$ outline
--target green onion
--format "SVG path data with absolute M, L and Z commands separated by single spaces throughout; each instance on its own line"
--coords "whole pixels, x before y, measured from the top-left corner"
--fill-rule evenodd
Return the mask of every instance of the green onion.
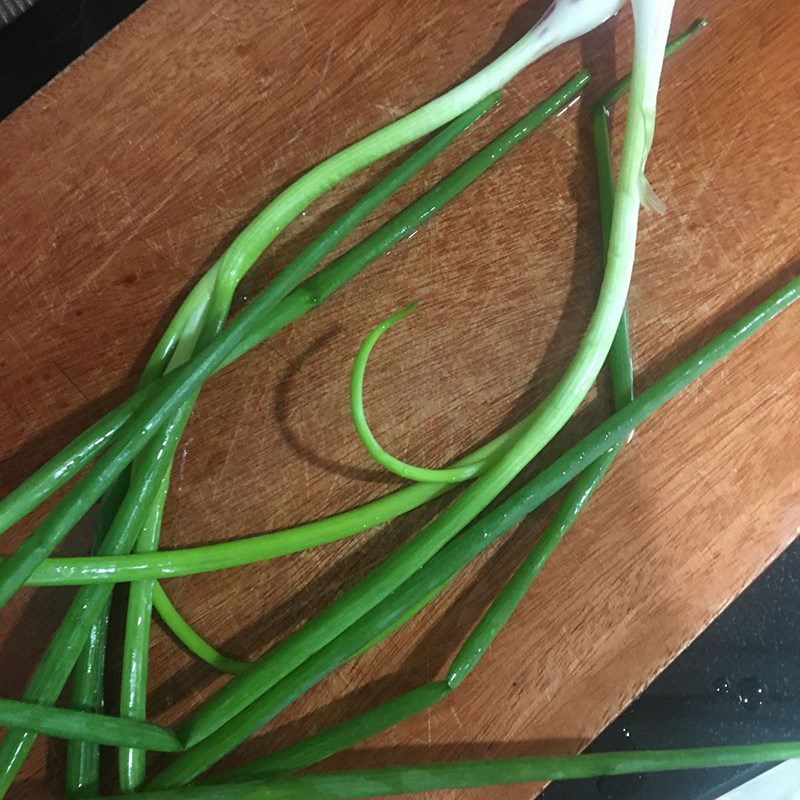
M 267 756 L 225 775 L 222 780 L 262 777 L 272 772 L 306 766 L 354 744 L 422 710 L 419 698 L 430 696 L 433 704 L 458 685 L 473 668 L 512 613 L 534 579 L 587 502 L 612 462 L 619 448 L 618 444 L 586 468 L 570 488 L 553 521 L 535 545 L 532 551 L 489 608 L 457 654 L 448 670 L 447 682 L 426 685 L 391 700 L 387 703 L 278 752 Z M 602 113 L 599 122 L 595 113 L 595 144 L 600 190 L 600 213 L 604 247 L 608 241 L 614 190 L 607 120 L 609 98 L 618 99 L 630 79 L 626 77 L 613 87 L 597 105 Z M 626 316 L 622 318 L 608 358 L 614 403 L 618 411 L 633 399 L 633 375 Z M 387 635 L 426 604 L 447 585 L 448 581 L 439 576 L 436 580 L 436 587 L 379 637 Z M 702 26 L 696 23 L 689 31 L 667 47 L 665 56 L 670 56 Z M 418 589 L 415 595 L 420 596 L 425 589 Z
M 122 677 L 119 702 L 121 714 L 130 719 L 147 719 L 147 684 L 150 628 L 152 613 L 153 580 L 140 580 L 132 583 L 128 592 L 126 621 L 122 655 Z M 150 494 L 149 507 L 142 515 L 143 525 L 135 539 L 134 549 L 139 552 L 149 552 L 157 549 L 170 478 L 171 462 L 149 462 L 147 448 L 116 481 L 103 499 L 124 492 L 116 510 L 119 514 L 127 494 L 134 498 L 144 494 L 149 483 L 155 487 Z M 193 293 L 189 294 L 146 364 L 137 388 L 145 388 L 158 378 L 189 359 L 196 344 L 200 327 L 205 324 L 206 303 L 202 301 L 190 318 L 182 319 L 187 310 L 194 308 Z M 119 786 L 125 792 L 135 791 L 144 781 L 146 772 L 146 751 L 140 748 L 122 747 L 118 754 Z M 194 400 L 186 402 L 175 414 L 175 421 L 164 429 L 160 438 L 159 450 L 174 452 L 180 439 L 194 404 Z M 161 343 L 166 341 L 169 346 L 162 350 Z M 176 324 L 179 330 L 172 335 Z
M 613 14 L 619 4 L 615 0 L 556 0 L 552 12 L 505 53 L 463 83 L 413 112 L 341 151 L 315 167 L 278 195 L 237 237 L 231 246 L 188 296 L 156 348 L 154 363 L 165 360 L 177 352 L 182 340 L 192 347 L 209 319 L 217 323 L 226 315 L 236 284 L 278 234 L 300 213 L 330 188 L 364 167 L 446 124 L 493 94 L 525 67 L 550 50 L 591 30 Z M 0 503 L 0 532 L 7 529 L 86 465 L 119 429 L 125 418 L 146 403 L 141 397 L 137 402 L 131 399 L 102 419 Z M 226 339 L 218 343 L 220 352 L 230 340 Z M 134 431 L 142 424 L 144 417 L 133 426 Z M 275 285 L 283 289 L 280 277 Z M 62 508 L 60 513 L 67 516 L 67 508 Z M 148 425 L 139 435 L 151 430 Z M 258 311 L 266 311 L 266 303 Z
M 123 648 L 120 700 L 120 716 L 130 719 L 146 719 L 147 682 L 150 633 L 154 582 L 150 579 L 132 582 L 129 591 Z M 161 473 L 161 481 L 155 498 L 136 542 L 137 549 L 150 552 L 156 548 L 169 484 L 169 464 Z M 124 791 L 134 791 L 144 782 L 146 768 L 145 751 L 138 748 L 122 747 L 118 755 L 120 788 Z M 134 480 L 130 488 L 135 491 L 137 485 Z M 177 441 L 179 434 L 173 434 Z
M 419 467 L 404 462 L 388 453 L 378 442 L 367 423 L 363 400 L 363 382 L 369 356 L 380 337 L 389 329 L 418 307 L 419 303 L 412 303 L 379 323 L 363 341 L 356 354 L 350 382 L 350 410 L 356 433 L 370 456 L 384 468 L 405 479 L 422 483 L 458 483 L 476 476 L 489 462 L 492 456 L 501 450 L 522 430 L 525 420 L 481 447 L 479 452 L 470 454 L 469 459 L 462 459 L 451 467 L 436 469 Z
M 80 590 L 26 692 L 26 698 L 35 702 L 54 702 L 66 681 L 81 647 L 91 631 L 92 622 L 106 605 L 113 585 L 105 584 L 97 587 L 87 586 Z M 493 95 L 441 132 L 376 187 L 342 220 L 323 234 L 321 246 L 318 239 L 304 253 L 307 259 L 331 249 L 371 209 L 370 204 L 377 203 L 439 152 L 497 100 Z M 140 488 L 138 494 L 127 494 L 101 548 L 101 555 L 117 555 L 131 548 L 144 523 L 162 479 L 154 472 L 146 471 L 148 485 Z M 35 738 L 34 732 L 9 731 L 0 746 L 0 793 L 5 791 L 26 757 Z M 159 439 L 147 445 L 144 462 L 171 464 L 171 453 L 161 448 Z M 256 314 L 250 327 L 241 324 L 241 317 L 232 324 L 242 331 L 239 342 L 264 328 L 263 320 Z M 329 274 L 329 294 L 349 278 L 343 269 Z M 313 264 L 297 258 L 293 264 L 313 268 Z M 168 437 L 163 441 L 173 447 L 178 443 L 175 437 Z M 63 520 L 52 514 L 49 518 L 54 525 L 62 524 Z M 15 561 L 12 557 L 0 569 L 0 574 L 10 566 Z M 268 288 L 254 303 L 266 295 L 269 303 L 271 296 Z M 148 386 L 143 392 L 150 399 L 154 394 Z M 182 428 L 181 420 L 174 419 L 175 429 Z M 166 378 L 174 380 L 175 371 Z M 79 498 L 78 503 L 86 502 L 84 498 Z
M 671 770 L 698 769 L 781 761 L 800 757 L 800 742 L 779 742 L 736 746 L 654 751 L 627 751 L 560 756 L 532 756 L 499 760 L 465 761 L 425 765 L 410 765 L 276 778 L 252 782 L 196 786 L 176 790 L 146 791 L 136 796 L 138 800 L 309 800 L 348 800 L 442 790 L 588 778 L 611 775 L 636 774 Z
M 259 536 L 218 544 L 182 550 L 121 556 L 113 559 L 89 557 L 48 560 L 37 569 L 29 582 L 35 585 L 57 585 L 77 583 L 108 582 L 185 575 L 242 565 L 294 552 L 337 540 L 362 531 L 414 509 L 446 491 L 448 487 L 427 485 L 404 488 L 388 496 L 330 518 Z M 515 125 L 484 148 L 348 253 L 330 264 L 291 293 L 272 314 L 260 320 L 254 332 L 248 332 L 239 348 L 249 348 L 317 306 L 381 254 L 402 239 L 478 177 L 520 139 Z M 523 119 L 534 129 L 571 101 L 588 81 L 588 73 L 581 71 Z M 479 450 L 464 459 L 481 458 L 483 451 Z
M 95 705 L 102 660 L 91 647 L 91 637 L 101 634 L 112 585 L 82 586 L 21 701 L 0 700 L 0 722 L 10 728 L 0 748 L 0 794 L 4 794 L 39 732 L 81 740 L 86 750 L 72 750 L 68 790 L 82 791 L 96 779 L 96 751 L 86 744 L 93 741 L 121 746 L 121 789 L 131 791 L 143 783 L 145 750 L 185 751 L 150 784 L 177 787 L 201 774 L 325 675 L 379 641 L 420 609 L 476 555 L 549 496 L 582 471 L 552 525 L 496 599 L 452 664 L 446 683 L 424 686 L 317 737 L 317 753 L 391 719 L 399 720 L 454 688 L 473 668 L 602 478 L 626 436 L 662 403 L 796 299 L 800 287 L 796 278 L 735 330 L 731 329 L 633 401 L 625 302 L 634 257 L 639 203 L 660 211 L 662 206 L 643 174 L 653 137 L 656 97 L 673 1 L 632 0 L 636 27 L 631 98 L 616 197 L 610 177 L 610 152 L 600 157 L 601 189 L 614 203 L 613 218 L 604 217 L 606 268 L 597 306 L 577 352 L 564 377 L 543 403 L 514 429 L 446 470 L 423 470 L 395 459 L 383 450 L 368 430 L 358 383 L 353 400 L 359 434 L 382 464 L 425 482 L 432 496 L 446 490 L 444 484 L 479 476 L 440 516 L 360 583 L 253 665 L 241 667 L 239 676 L 191 716 L 178 734 L 144 722 L 149 621 L 155 589 L 153 577 L 135 579 L 131 590 L 124 659 L 123 712 L 130 720 L 52 707 L 78 658 L 85 659 L 86 681 L 77 684 L 76 695 Z M 493 82 L 505 80 L 550 47 L 596 24 L 620 0 L 556 0 L 543 21 L 514 47 L 460 87 L 324 162 L 286 190 L 251 223 L 189 296 L 168 327 L 144 373 L 148 387 L 102 421 L 50 463 L 0 507 L 0 523 L 12 524 L 36 497 L 44 497 L 95 455 L 98 462 L 0 569 L 0 607 L 23 585 L 97 498 L 128 487 L 97 551 L 100 557 L 125 555 L 132 549 L 155 550 L 172 459 L 188 415 L 205 380 L 263 333 L 264 319 L 288 298 L 306 275 L 295 260 L 234 322 L 223 328 L 236 284 L 292 217 L 335 182 L 421 134 L 440 114 L 450 120 L 471 92 L 483 97 Z M 224 796 L 357 797 L 477 784 L 531 780 L 535 773 L 563 769 L 562 777 L 580 776 L 583 769 L 627 770 L 647 757 L 663 764 L 681 754 L 689 766 L 798 750 L 797 743 L 627 755 L 621 763 L 616 754 L 409 767 L 282 779 L 269 783 L 234 784 Z M 629 404 L 528 484 L 490 512 L 480 515 L 568 420 L 590 388 L 610 350 L 616 405 Z M 223 786 L 178 791 L 175 797 L 222 796 Z M 608 145 L 608 135 L 603 108 L 594 118 L 597 143 Z M 159 601 L 169 617 L 181 619 L 159 588 Z M 379 331 L 365 345 L 359 381 Z
M 104 707 L 104 678 L 106 647 L 111 603 L 107 604 L 91 628 L 87 642 L 79 657 L 74 670 L 72 685 L 72 706 L 82 711 L 102 712 Z M 69 799 L 94 795 L 99 791 L 100 754 L 97 743 L 80 740 L 70 740 L 67 744 L 66 773 L 66 794 Z M 125 493 L 126 483 L 121 480 L 101 502 L 92 550 L 98 551 Z
M 656 382 L 524 486 L 448 544 L 442 552 L 381 603 L 366 607 L 360 602 L 375 579 L 397 576 L 395 565 L 414 557 L 420 533 L 367 577 L 258 661 L 245 675 L 233 679 L 180 726 L 179 735 L 189 748 L 151 782 L 155 786 L 174 785 L 194 778 L 260 726 L 272 714 L 290 702 L 323 675 L 340 664 L 432 590 L 448 580 L 501 533 L 520 522 L 531 511 L 607 451 L 624 441 L 635 427 L 797 299 L 800 292 L 800 278 L 793 279 L 786 286 Z
M 633 261 L 642 165 L 649 149 L 647 118 L 654 104 L 666 39 L 666 29 L 659 41 L 665 17 L 668 24 L 670 8 L 664 7 L 654 21 L 656 34 L 645 42 L 638 36 L 635 50 L 632 95 L 640 109 L 633 105 L 628 116 L 618 191 L 615 202 L 608 261 L 596 308 L 577 353 L 558 385 L 528 419 L 518 439 L 494 463 L 427 527 L 360 582 L 256 663 L 250 672 L 234 680 L 191 716 L 183 731 L 192 749 L 174 762 L 154 781 L 154 785 L 173 785 L 190 780 L 262 724 L 282 702 L 291 702 L 289 690 L 273 703 L 253 700 L 328 644 L 415 573 L 471 521 L 503 490 L 567 421 L 590 388 L 608 352 L 622 314 Z M 657 57 L 641 51 L 654 43 L 659 47 Z M 214 733 L 215 738 L 207 743 L 202 741 Z
M 0 698 L 0 727 L 17 728 L 21 727 L 51 736 L 64 739 L 89 741 L 104 745 L 145 747 L 160 752 L 179 752 L 183 747 L 173 732 L 165 728 L 144 722 L 99 714 Z
M 103 689 L 105 654 L 109 610 L 107 606 L 92 627 L 87 643 L 75 667 L 72 691 L 72 706 L 79 710 L 89 712 L 100 712 L 103 708 Z M 66 794 L 69 799 L 91 796 L 98 793 L 100 759 L 99 748 L 96 742 L 90 742 L 85 739 L 77 739 L 68 741 L 66 767 Z
M 455 657 L 448 671 L 447 683 L 454 689 L 471 671 L 510 617 L 542 568 L 576 520 L 610 467 L 621 447 L 621 442 L 610 449 L 582 472 L 568 491 L 553 520 L 533 547 L 530 553 L 498 594 Z M 604 254 L 610 243 L 614 190 L 608 122 L 610 105 L 622 96 L 631 81 L 627 75 L 607 92 L 596 106 L 593 113 L 595 154 L 598 171 L 600 218 Z M 620 410 L 634 399 L 633 372 L 627 314 L 625 309 L 609 352 L 608 363 L 613 400 L 616 410 Z M 691 38 L 703 25 L 695 23 L 688 31 L 665 49 L 666 59 Z

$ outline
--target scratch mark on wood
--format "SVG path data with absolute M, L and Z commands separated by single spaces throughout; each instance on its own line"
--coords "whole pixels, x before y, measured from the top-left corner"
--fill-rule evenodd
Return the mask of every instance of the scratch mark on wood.
M 64 378 L 67 382 L 79 395 L 84 401 L 88 402 L 91 400 L 72 379 L 68 374 L 57 362 L 53 361 L 53 365 Z
M 291 0 L 292 9 L 293 9 L 295 17 L 299 23 L 307 39 L 307 40 L 311 41 L 311 37 L 303 19 L 303 16 L 301 12 L 298 7 L 297 0 Z

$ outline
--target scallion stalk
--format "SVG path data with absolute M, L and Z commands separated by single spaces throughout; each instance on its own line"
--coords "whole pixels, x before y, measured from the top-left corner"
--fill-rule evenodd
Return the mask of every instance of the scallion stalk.
M 576 354 L 555 388 L 526 421 L 517 439 L 449 506 L 407 544 L 259 661 L 250 671 L 227 684 L 217 695 L 194 712 L 181 730 L 191 749 L 178 758 L 154 780 L 153 785 L 174 786 L 188 782 L 258 728 L 282 702 L 290 702 L 289 691 L 272 702 L 268 691 L 273 687 L 279 696 L 282 679 L 294 670 L 303 671 L 304 665 L 366 613 L 379 604 L 419 570 L 485 509 L 563 426 L 588 392 L 607 356 L 624 308 L 633 261 L 644 165 L 652 137 L 656 95 L 673 3 L 654 3 L 650 0 L 634 0 L 634 11 L 637 21 L 631 94 L 606 266 L 597 305 Z
M 78 710 L 101 713 L 104 709 L 105 656 L 111 604 L 107 603 L 90 630 L 89 637 L 76 663 L 72 684 L 72 705 Z M 71 740 L 67 742 L 66 767 L 66 793 L 69 800 L 91 796 L 99 792 L 100 756 L 98 743 L 82 740 Z M 92 552 L 98 551 L 124 495 L 126 487 L 124 481 L 120 481 L 110 494 L 104 498 L 100 505 Z
M 183 746 L 173 732 L 166 728 L 140 721 L 122 719 L 118 717 L 21 701 L 0 698 L 0 727 L 15 729 L 21 727 L 61 739 L 89 741 L 103 745 L 144 747 L 158 752 L 179 752 Z
M 296 777 L 281 777 L 250 782 L 192 786 L 188 788 L 146 791 L 137 796 L 137 800 L 306 800 L 311 797 L 328 800 L 348 800 L 451 789 L 459 789 L 561 780 L 571 780 L 613 775 L 635 774 L 676 770 L 699 769 L 781 761 L 800 757 L 800 742 L 777 742 L 721 747 L 694 748 L 677 750 L 626 751 L 559 756 L 534 756 L 482 761 L 461 761 L 437 764 L 405 765 L 359 770 L 310 774 Z

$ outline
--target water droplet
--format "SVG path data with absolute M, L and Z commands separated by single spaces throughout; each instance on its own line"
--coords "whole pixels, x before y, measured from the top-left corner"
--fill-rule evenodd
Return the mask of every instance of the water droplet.
M 754 708 L 763 705 L 766 695 L 766 688 L 755 677 L 748 677 L 741 680 L 737 686 L 737 700 L 740 705 L 750 708 Z
M 727 697 L 731 695 L 732 689 L 731 681 L 724 677 L 720 677 L 714 681 L 713 688 L 715 696 L 722 697 Z

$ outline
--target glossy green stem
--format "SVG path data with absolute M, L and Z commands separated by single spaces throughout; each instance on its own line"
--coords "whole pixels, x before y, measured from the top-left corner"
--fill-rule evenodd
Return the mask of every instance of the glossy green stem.
M 609 107 L 602 103 L 597 103 L 593 111 L 593 133 L 595 156 L 598 176 L 599 208 L 603 253 L 607 252 L 609 244 L 613 212 L 614 192 L 614 182 L 608 122 Z M 617 376 L 617 380 L 611 379 L 612 395 L 615 407 L 619 408 L 633 399 L 633 375 L 629 333 L 628 313 L 626 304 L 608 358 L 610 376 Z M 624 78 L 624 83 L 629 84 L 629 78 Z M 614 97 L 620 97 L 621 92 Z
M 413 303 L 389 316 L 375 327 L 365 338 L 357 351 L 351 375 L 349 397 L 351 415 L 355 430 L 367 453 L 381 466 L 393 473 L 407 480 L 424 483 L 458 483 L 476 476 L 486 461 L 444 468 L 426 468 L 413 465 L 403 461 L 387 452 L 376 439 L 366 419 L 363 396 L 363 386 L 366 369 L 370 354 L 382 335 L 418 307 L 419 303 Z M 499 448 L 495 443 L 496 439 L 489 443 L 491 451 L 486 457 Z M 507 431 L 503 436 L 503 444 L 507 443 L 511 438 Z
M 217 650 L 193 629 L 172 603 L 158 582 L 156 582 L 153 597 L 153 605 L 172 634 L 193 654 L 221 672 L 233 675 L 241 675 L 248 671 L 253 662 L 241 661 L 226 656 Z M 427 605 L 440 592 L 438 590 L 419 602 L 417 606 L 410 609 L 389 629 L 377 636 L 360 650 L 352 655 L 353 659 L 377 644 L 403 625 Z
M 127 719 L 144 720 L 147 715 L 147 685 L 150 633 L 153 599 L 153 580 L 142 580 L 131 583 L 128 598 L 123 649 L 120 700 L 120 716 Z M 156 550 L 169 483 L 170 464 L 162 466 L 159 487 L 146 517 L 144 526 L 136 541 L 136 549 L 147 552 Z M 118 765 L 120 789 L 124 791 L 134 791 L 144 782 L 146 767 L 146 751 L 140 748 L 121 747 L 118 754 Z M 186 421 L 181 420 L 181 429 Z
M 195 631 L 171 602 L 161 586 L 156 581 L 152 604 L 172 634 L 193 654 L 221 672 L 233 675 L 242 675 L 251 667 L 252 662 L 233 659 L 222 654 Z M 416 607 L 410 609 L 389 629 L 377 636 L 350 658 L 355 658 L 384 639 L 404 624 L 433 599 L 437 592 L 423 599 Z
M 417 508 L 452 488 L 448 484 L 409 486 L 374 501 L 331 517 L 268 533 L 215 544 L 174 550 L 163 550 L 150 554 L 136 554 L 107 557 L 94 556 L 49 558 L 37 568 L 26 584 L 34 586 L 51 586 L 109 584 L 147 578 L 167 578 L 197 574 L 244 565 L 290 554 L 355 535 Z
M 121 716 L 144 720 L 147 716 L 147 681 L 149 657 L 149 638 L 152 613 L 153 580 L 134 581 L 129 588 L 122 654 L 123 665 L 119 702 Z M 195 307 L 197 285 L 178 310 L 145 366 L 137 388 L 145 388 L 178 364 L 183 363 L 192 355 L 200 328 L 213 322 L 206 319 L 207 302 L 200 299 Z M 157 549 L 170 480 L 171 462 L 143 463 L 140 457 L 117 479 L 107 494 L 114 494 L 121 483 L 134 498 L 150 480 L 160 482 L 149 507 L 143 514 L 144 524 L 135 542 L 134 551 L 151 552 Z M 122 746 L 118 753 L 119 786 L 122 791 L 133 792 L 144 782 L 146 771 L 146 750 Z M 177 448 L 194 403 L 186 404 L 177 415 L 177 421 L 162 432 L 160 448 L 170 452 Z M 223 320 L 216 320 L 217 326 L 221 326 Z
M 72 705 L 75 709 L 88 712 L 101 712 L 104 704 L 103 688 L 106 641 L 107 637 L 109 609 L 107 605 L 102 611 L 96 623 L 92 626 L 87 642 L 76 665 L 73 680 Z M 98 793 L 99 785 L 100 754 L 98 744 L 84 739 L 68 741 L 67 750 L 66 777 L 66 794 L 68 798 L 88 797 Z
M 334 541 L 365 530 L 417 507 L 447 491 L 447 485 L 410 486 L 390 495 L 334 517 L 263 535 L 209 546 L 108 559 L 93 558 L 51 559 L 37 568 L 30 582 L 35 585 L 51 585 L 132 580 L 145 577 L 159 578 L 192 574 L 251 563 Z M 481 175 L 522 138 L 514 131 L 504 133 L 443 179 L 398 215 L 290 294 L 272 314 L 259 319 L 253 330 L 248 330 L 231 355 L 231 359 L 319 305 L 380 255 L 406 237 Z M 588 73 L 579 73 L 553 94 L 539 109 L 539 116 L 530 122 L 542 123 L 572 100 L 588 80 Z M 483 450 L 479 449 L 463 459 L 462 464 L 483 457 Z
M 448 670 L 446 682 L 453 690 L 463 681 L 476 665 L 510 617 L 542 568 L 576 520 L 609 468 L 621 446 L 617 444 L 578 475 L 565 497 L 554 518 L 522 563 L 500 591 L 458 652 Z
M 92 626 L 86 643 L 76 663 L 72 683 L 72 706 L 79 710 L 100 713 L 104 708 L 104 689 L 106 649 L 111 603 L 107 603 Z M 100 755 L 98 743 L 81 740 L 71 740 L 67 742 L 66 766 L 66 793 L 69 800 L 91 796 L 99 792 L 100 764 Z M 101 501 L 99 511 L 92 552 L 99 553 L 103 541 L 124 498 L 127 487 L 127 476 L 123 477 Z
M 149 646 L 152 609 L 153 580 L 142 580 L 131 583 L 128 593 L 122 655 L 122 673 L 119 700 L 120 713 L 124 718 L 145 720 L 147 716 L 147 680 L 149 664 Z M 142 515 L 144 524 L 134 543 L 134 551 L 151 552 L 157 549 L 164 509 L 170 482 L 171 462 L 144 463 L 140 457 L 126 470 L 108 492 L 113 493 L 120 481 L 127 487 L 126 492 L 135 497 L 148 482 L 158 482 L 150 506 Z M 200 320 L 196 318 L 184 322 L 169 355 L 161 352 L 158 345 L 147 363 L 139 382 L 140 389 L 146 387 L 169 370 L 174 363 L 183 363 L 186 359 L 184 349 L 187 339 L 194 340 L 194 331 Z M 120 790 L 128 792 L 135 791 L 144 782 L 146 771 L 146 751 L 138 748 L 120 747 L 118 754 L 118 773 Z M 176 416 L 176 421 L 162 432 L 160 449 L 175 452 L 194 403 L 186 405 Z M 176 315 L 177 319 L 189 304 L 185 302 Z
M 176 451 L 197 398 L 197 391 L 176 409 L 171 419 L 132 463 L 126 497 L 150 496 L 149 505 L 142 513 L 143 525 L 132 547 L 138 551 L 151 552 L 157 549 L 164 507 L 168 491 L 172 461 L 156 458 L 153 454 Z M 146 719 L 147 681 L 149 654 L 149 637 L 152 612 L 153 580 L 145 579 L 133 583 L 129 591 L 123 647 L 123 667 L 120 694 L 120 713 L 128 719 Z M 230 304 L 215 303 L 213 291 L 208 301 L 213 312 L 195 316 L 184 324 L 168 362 L 156 350 L 147 363 L 140 385 L 147 385 L 190 359 L 196 348 L 209 343 L 222 327 L 230 311 Z M 118 754 L 119 785 L 122 791 L 133 792 L 143 784 L 146 771 L 146 750 L 139 748 L 122 747 Z
M 88 428 L 74 440 L 0 501 L 0 533 L 4 532 L 34 509 L 88 465 L 109 443 L 135 410 L 145 402 L 152 391 L 138 393 L 129 398 Z
M 161 752 L 179 752 L 183 747 L 173 732 L 165 728 L 140 721 L 134 721 L 106 715 L 0 698 L 0 727 L 22 728 L 62 739 L 91 741 L 99 744 L 116 746 L 131 745 Z
M 309 800 L 350 800 L 444 790 L 590 778 L 594 777 L 732 766 L 781 761 L 800 757 L 800 742 L 778 742 L 735 746 L 646 751 L 627 751 L 559 756 L 532 756 L 498 760 L 464 761 L 425 765 L 410 765 L 314 774 L 295 777 L 281 777 L 253 782 L 195 786 L 178 790 L 146 791 L 137 796 L 137 800 Z
M 210 269 L 192 288 L 172 318 L 153 351 L 140 377 L 139 387 L 147 386 L 162 375 L 180 347 L 186 346 L 187 339 L 193 339 L 197 328 L 206 317 L 208 305 L 215 282 L 215 273 Z

